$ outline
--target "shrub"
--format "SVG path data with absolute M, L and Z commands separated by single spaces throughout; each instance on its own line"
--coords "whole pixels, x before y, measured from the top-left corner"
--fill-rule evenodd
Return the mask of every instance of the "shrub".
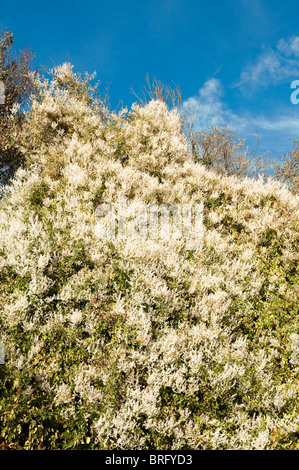
M 80 80 L 68 64 L 55 70 L 53 82 L 40 80 L 41 99 L 34 102 L 23 130 L 23 150 L 27 158 L 27 169 L 19 170 L 0 207 L 0 317 L 1 339 L 5 345 L 6 363 L 0 366 L 0 445 L 9 448 L 44 449 L 298 449 L 298 366 L 294 360 L 294 341 L 298 340 L 298 198 L 277 182 L 221 177 L 193 160 L 182 132 L 178 114 L 159 100 L 133 106 L 129 113 L 105 113 L 101 106 L 92 106 L 81 91 Z M 116 238 L 112 241 L 95 235 L 95 208 L 98 203 L 116 204 L 119 196 L 127 197 L 131 204 L 189 204 L 204 203 L 204 236 L 202 250 L 186 250 L 182 240 Z M 62 85 L 69 76 L 78 83 L 77 93 Z M 52 166 L 57 155 L 61 155 L 58 175 Z

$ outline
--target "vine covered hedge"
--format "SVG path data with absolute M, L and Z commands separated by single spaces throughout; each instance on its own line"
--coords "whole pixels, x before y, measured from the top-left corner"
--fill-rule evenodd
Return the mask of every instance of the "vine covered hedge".
M 0 336 L 5 348 L 5 364 L 0 366 L 0 448 L 21 449 L 298 449 L 298 367 L 294 345 L 299 338 L 298 318 L 298 197 L 277 182 L 218 176 L 192 160 L 176 112 L 157 99 L 143 106 L 134 105 L 130 112 L 114 113 L 91 103 L 81 78 L 74 74 L 69 64 L 56 69 L 53 81 L 39 79 L 40 99 L 35 98 L 27 115 L 19 145 L 27 158 L 27 168 L 19 170 L 11 186 L 6 188 L 0 206 Z M 140 204 L 203 204 L 203 244 L 200 250 L 186 250 L 182 239 L 101 238 L 96 235 L 96 207 L 102 203 L 115 204 L 120 196 L 127 198 L 133 210 Z

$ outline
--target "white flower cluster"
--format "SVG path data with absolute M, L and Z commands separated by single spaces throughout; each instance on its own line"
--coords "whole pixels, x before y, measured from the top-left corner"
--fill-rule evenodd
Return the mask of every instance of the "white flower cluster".
M 0 206 L 1 339 L 9 351 L 8 364 L 19 371 L 19 392 L 26 398 L 42 392 L 50 396 L 57 414 L 74 420 L 78 409 L 91 424 L 94 442 L 101 448 L 133 449 L 152 448 L 181 449 L 274 449 L 279 439 L 291 438 L 298 429 L 296 366 L 289 364 L 291 335 L 299 332 L 295 311 L 296 297 L 293 292 L 299 200 L 276 182 L 220 177 L 191 160 L 177 113 L 158 100 L 143 106 L 133 105 L 129 119 L 125 111 L 105 119 L 66 86 L 77 79 L 70 65 L 58 68 L 54 82 L 41 81 L 42 99 L 34 102 L 24 127 L 23 150 L 28 156 L 28 169 L 19 171 Z M 112 240 L 101 239 L 95 235 L 95 210 L 99 203 L 115 204 L 120 196 L 139 204 L 204 204 L 204 235 L 202 251 L 187 251 L 181 239 L 161 240 L 124 238 Z M 38 383 L 35 388 L 28 384 L 28 375 Z

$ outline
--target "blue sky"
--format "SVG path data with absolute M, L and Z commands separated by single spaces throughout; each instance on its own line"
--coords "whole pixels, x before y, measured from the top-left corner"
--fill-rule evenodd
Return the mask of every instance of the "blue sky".
M 96 72 L 104 90 L 109 83 L 112 108 L 116 107 L 120 100 L 129 108 L 136 99 L 130 91 L 131 85 L 138 93 L 145 84 L 146 73 L 169 85 L 175 84 L 180 87 L 185 105 L 193 106 L 200 105 L 196 127 L 205 130 L 213 123 L 230 125 L 246 140 L 251 151 L 257 142 L 257 132 L 260 137 L 259 152 L 270 150 L 274 158 L 289 151 L 293 138 L 299 138 L 299 105 L 291 103 L 291 83 L 299 78 L 299 1 L 263 0 L 164 0 L 136 1 L 68 0 L 47 2 L 11 0 L 0 6 L 0 29 L 8 29 L 14 33 L 16 50 L 30 47 L 36 53 L 36 65 L 50 67 L 70 61 L 78 72 Z

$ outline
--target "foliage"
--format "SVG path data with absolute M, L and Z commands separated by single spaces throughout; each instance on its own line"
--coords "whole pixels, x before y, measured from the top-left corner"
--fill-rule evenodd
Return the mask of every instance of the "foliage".
M 0 336 L 5 346 L 6 364 L 0 366 L 0 447 L 15 449 L 298 449 L 298 365 L 292 362 L 293 342 L 299 339 L 298 314 L 298 198 L 276 181 L 220 176 L 194 160 L 188 151 L 187 139 L 182 132 L 179 113 L 160 100 L 133 106 L 130 111 L 110 112 L 102 102 L 91 105 L 81 78 L 74 73 L 69 63 L 54 69 L 51 81 L 38 77 L 38 94 L 26 116 L 18 144 L 27 161 L 26 169 L 19 169 L 12 184 L 6 187 L 0 207 Z M 204 204 L 204 237 L 202 250 L 187 251 L 181 239 L 99 238 L 96 234 L 95 207 L 101 203 L 115 204 L 120 196 L 127 197 L 131 204 Z M 70 76 L 73 86 L 62 86 Z

